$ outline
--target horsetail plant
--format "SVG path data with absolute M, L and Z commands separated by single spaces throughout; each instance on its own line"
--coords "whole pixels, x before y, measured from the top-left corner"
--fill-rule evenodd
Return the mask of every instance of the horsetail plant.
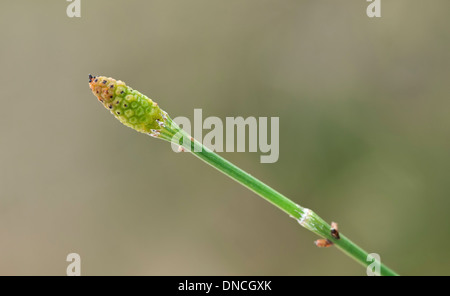
M 93 93 L 104 106 L 123 124 L 139 132 L 179 145 L 180 149 L 189 151 L 202 160 L 234 180 L 248 188 L 292 217 L 303 227 L 322 237 L 322 239 L 316 240 L 315 244 L 319 247 L 328 247 L 333 245 L 367 268 L 373 261 L 368 262 L 369 254 L 351 241 L 345 236 L 339 233 L 337 229 L 337 224 L 333 222 L 331 226 L 314 212 L 295 203 L 280 193 L 223 158 L 203 145 L 188 134 L 175 123 L 166 112 L 159 108 L 158 104 L 146 96 L 128 86 L 124 82 L 102 76 L 95 76 L 89 75 L 89 84 Z M 394 276 L 398 274 L 380 262 L 380 275 Z

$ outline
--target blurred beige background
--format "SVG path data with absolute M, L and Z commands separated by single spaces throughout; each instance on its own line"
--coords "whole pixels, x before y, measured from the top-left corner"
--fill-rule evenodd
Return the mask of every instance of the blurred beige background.
M 403 275 L 449 275 L 450 145 L 450 37 L 449 0 L 382 0 L 382 18 L 370 20 L 366 15 L 367 1 L 278 1 L 252 0 L 126 1 L 82 1 L 81 19 L 66 17 L 67 1 L 17 1 L 2 1 L 0 13 L 0 80 L 1 86 L 0 151 L 0 275 L 66 275 L 66 256 L 73 251 L 81 255 L 83 275 L 365 275 L 365 270 L 336 249 L 317 249 L 312 242 L 317 238 L 267 202 L 190 155 L 173 153 L 169 145 L 123 127 L 96 100 L 88 88 L 88 73 L 117 77 L 156 100 L 170 115 L 193 117 L 193 108 L 202 108 L 205 116 L 280 116 L 280 158 L 276 164 L 260 164 L 259 153 L 221 153 L 228 159 L 301 204 L 317 211 L 325 220 L 339 222 L 340 230 L 368 251 L 379 253 L 382 261 Z

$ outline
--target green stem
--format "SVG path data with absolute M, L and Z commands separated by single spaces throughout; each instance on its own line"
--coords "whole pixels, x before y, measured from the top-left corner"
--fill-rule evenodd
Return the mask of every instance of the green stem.
M 169 119 L 168 120 L 170 124 L 165 127 L 168 132 L 165 137 L 160 137 L 177 144 L 179 144 L 199 158 L 226 175 L 245 186 L 295 219 L 304 227 L 322 237 L 331 241 L 336 247 L 361 264 L 366 267 L 373 263 L 373 260 L 367 261 L 369 254 L 340 233 L 340 239 L 333 238 L 330 231 L 331 226 L 311 210 L 298 205 L 280 193 L 212 151 L 194 139 Z M 380 274 L 386 276 L 394 276 L 399 275 L 380 262 Z M 168 135 L 173 135 L 169 139 Z

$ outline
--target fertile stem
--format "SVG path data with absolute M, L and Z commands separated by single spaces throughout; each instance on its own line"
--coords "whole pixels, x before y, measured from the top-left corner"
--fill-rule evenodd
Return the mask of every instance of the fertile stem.
M 179 145 L 218 170 L 256 193 L 298 221 L 300 225 L 324 238 L 316 245 L 329 246 L 334 245 L 348 255 L 366 267 L 373 263 L 372 259 L 368 261 L 368 253 L 363 250 L 337 231 L 311 210 L 298 205 L 283 195 L 218 155 L 194 139 L 178 126 L 172 120 L 158 105 L 146 96 L 128 86 L 124 82 L 102 76 L 96 77 L 89 74 L 89 82 L 91 90 L 101 103 L 122 123 L 138 131 Z M 380 275 L 398 275 L 380 262 Z

